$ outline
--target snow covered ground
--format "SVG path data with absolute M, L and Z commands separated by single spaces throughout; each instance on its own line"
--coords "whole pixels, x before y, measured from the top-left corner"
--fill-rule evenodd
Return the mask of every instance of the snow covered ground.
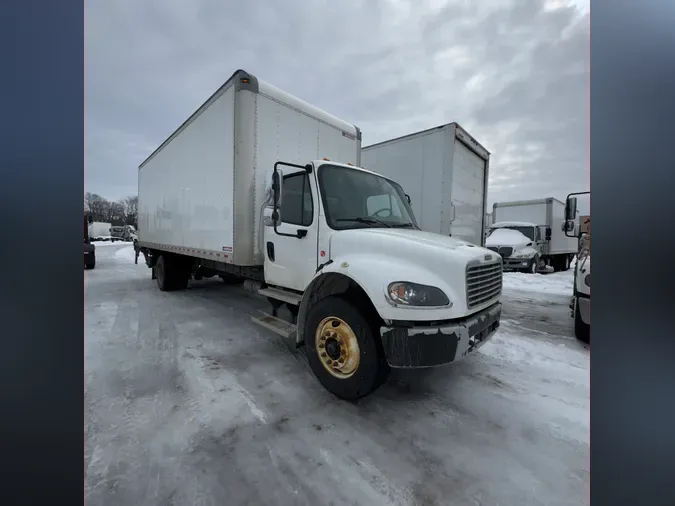
M 109 239 L 110 240 L 92 241 L 92 244 L 94 244 L 96 248 L 103 247 L 111 247 L 113 246 L 118 247 L 122 245 L 129 245 L 132 243 L 126 241 L 118 240 L 113 241 Z
M 574 271 L 571 269 L 565 272 L 561 272 L 546 274 L 534 274 L 515 272 L 504 272 L 503 290 L 506 292 L 527 292 L 545 294 L 566 296 L 570 298 L 573 292 L 573 281 Z
M 385 385 L 373 395 L 355 404 L 337 401 L 320 386 L 309 371 L 302 353 L 290 351 L 275 335 L 250 323 L 250 315 L 267 306 L 262 299 L 214 280 L 195 282 L 181 293 L 160 293 L 141 259 L 135 266 L 133 247 L 120 243 L 99 250 L 96 270 L 85 271 L 86 395 L 85 429 L 86 501 L 91 504 L 312 504 L 390 504 L 573 505 L 588 504 L 589 462 L 589 351 L 574 339 L 567 303 L 571 294 L 573 271 L 544 275 L 504 274 L 503 323 L 494 339 L 464 361 L 446 367 L 419 371 L 394 371 Z

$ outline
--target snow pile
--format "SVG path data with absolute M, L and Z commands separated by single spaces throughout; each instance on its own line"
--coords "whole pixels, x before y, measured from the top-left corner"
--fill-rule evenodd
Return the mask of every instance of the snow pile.
M 531 241 L 527 236 L 516 230 L 503 228 L 499 228 L 494 230 L 486 240 L 486 246 L 507 246 L 524 245 L 530 243 Z
M 572 296 L 573 290 L 574 271 L 571 269 L 567 271 L 549 274 L 535 274 L 515 272 L 505 272 L 503 275 L 503 287 L 504 291 L 509 291 L 532 292 L 544 294 L 561 295 Z
M 119 241 L 91 241 L 91 245 L 92 243 L 96 248 L 116 246 L 117 247 L 126 245 L 131 243 L 129 243 L 121 241 L 117 240 Z

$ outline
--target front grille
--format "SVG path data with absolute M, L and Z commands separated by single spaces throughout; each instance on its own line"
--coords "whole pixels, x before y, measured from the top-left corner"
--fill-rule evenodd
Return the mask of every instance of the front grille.
M 497 297 L 501 294 L 502 284 L 502 265 L 500 261 L 499 263 L 493 263 L 469 266 L 467 269 L 466 281 L 467 293 L 467 307 L 470 309 L 485 303 Z
M 490 247 L 486 248 L 497 253 L 499 253 L 499 248 L 497 247 Z
M 513 248 L 511 247 L 499 247 L 498 252 L 503 258 L 505 258 L 510 257 L 513 252 Z

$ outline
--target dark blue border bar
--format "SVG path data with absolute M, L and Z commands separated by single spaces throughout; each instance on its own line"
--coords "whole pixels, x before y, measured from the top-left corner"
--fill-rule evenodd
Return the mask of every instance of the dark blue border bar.
M 675 109 L 675 2 L 655 0 L 608 0 L 591 2 L 591 205 L 593 225 L 593 280 L 591 377 L 591 504 L 672 505 L 675 501 L 675 333 L 671 317 L 675 314 L 674 237 L 672 223 L 675 181 L 673 116 Z
M 0 373 L 2 391 L 1 424 L 3 475 L 0 504 L 81 504 L 84 497 L 83 474 L 84 437 L 83 408 L 84 372 L 83 307 L 84 303 L 81 246 L 83 191 L 83 89 L 83 3 L 66 0 L 46 1 L 3 1 L 0 18 L 2 120 L 0 124 L 0 208 L 3 218 L 0 258 L 2 281 L 0 307 L 2 347 Z

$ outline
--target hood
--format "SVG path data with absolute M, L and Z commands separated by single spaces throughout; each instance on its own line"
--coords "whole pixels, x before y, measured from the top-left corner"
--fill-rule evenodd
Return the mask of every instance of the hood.
M 348 272 L 359 273 L 360 279 L 368 279 L 369 294 L 381 316 L 392 319 L 422 319 L 433 320 L 458 318 L 481 310 L 494 303 L 499 294 L 479 305 L 468 308 L 466 284 L 468 266 L 498 265 L 501 277 L 501 257 L 497 253 L 456 238 L 417 230 L 392 228 L 361 228 L 340 231 L 330 236 L 329 258 Z M 445 292 L 454 305 L 440 312 L 433 310 L 426 311 L 419 308 L 394 308 L 385 300 L 384 292 L 391 281 L 408 281 L 437 287 Z
M 508 246 L 516 249 L 524 247 L 533 242 L 533 241 L 519 231 L 505 228 L 498 228 L 494 230 L 486 240 L 486 246 L 498 247 L 501 246 Z
M 412 254 L 420 254 L 420 245 L 426 246 L 425 251 L 433 255 L 440 254 L 445 255 L 452 252 L 454 257 L 462 262 L 466 262 L 477 259 L 485 260 L 485 255 L 494 255 L 494 252 L 459 239 L 433 233 L 418 230 L 385 228 L 361 228 L 350 230 L 345 230 L 331 236 L 331 255 L 336 253 L 344 247 L 350 247 L 354 244 L 364 243 L 375 244 L 393 256 Z

